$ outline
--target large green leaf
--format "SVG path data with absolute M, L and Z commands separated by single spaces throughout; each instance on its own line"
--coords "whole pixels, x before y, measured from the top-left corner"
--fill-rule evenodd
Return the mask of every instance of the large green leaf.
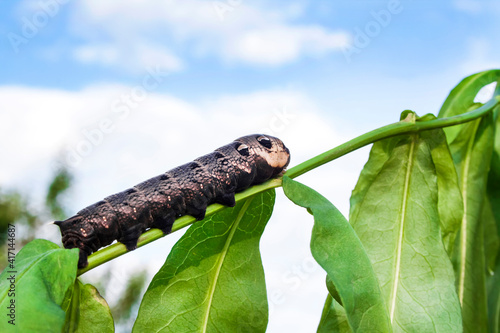
M 500 80 L 500 70 L 489 70 L 471 75 L 465 78 L 451 91 L 440 110 L 438 117 L 441 118 L 458 115 L 464 113 L 474 104 L 474 100 L 479 91 L 485 86 L 489 84 Z M 453 126 L 445 129 L 446 134 L 448 138 L 448 142 L 454 141 L 460 130 L 460 126 Z
M 482 217 L 488 216 L 483 214 L 483 206 L 486 193 L 487 178 L 493 149 L 494 130 L 492 113 L 480 119 L 464 124 L 455 139 L 450 145 L 459 176 L 462 195 L 464 202 L 464 213 L 462 219 L 462 226 L 459 236 L 454 259 L 454 263 L 457 279 L 457 288 L 460 301 L 462 305 L 463 315 L 464 332 L 487 332 L 487 305 L 485 279 L 484 229 L 486 224 Z
M 61 331 L 65 320 L 65 313 L 61 306 L 67 293 L 71 288 L 76 278 L 78 255 L 78 249 L 70 250 L 62 249 L 55 244 L 46 240 L 36 239 L 24 246 L 16 256 L 14 267 L 7 267 L 0 275 L 0 307 L 6 312 L 12 301 L 15 300 L 15 327 L 9 324 L 4 313 L 0 326 L 0 332 L 12 332 L 14 328 L 19 332 L 54 332 Z M 15 276 L 15 285 L 11 284 L 11 276 Z
M 274 190 L 269 190 L 239 203 L 236 207 L 226 209 L 221 212 L 191 226 L 173 248 L 163 266 L 154 278 L 144 296 L 133 332 L 265 332 L 268 320 L 268 308 L 264 275 L 259 249 L 259 240 L 272 212 L 275 196 Z
M 462 329 L 460 307 L 455 289 L 453 269 L 443 244 L 438 197 L 440 199 L 437 162 L 445 164 L 445 160 L 435 161 L 439 154 L 433 154 L 432 150 L 439 138 L 429 139 L 433 134 L 440 137 L 441 133 L 431 131 L 423 135 L 415 134 L 387 139 L 374 144 L 369 159 L 362 172 L 351 198 L 351 216 L 350 221 L 361 240 L 370 258 L 379 281 L 394 331 L 417 332 L 460 332 Z M 405 113 L 404 117 L 411 121 L 411 113 Z
M 381 297 L 380 288 L 369 259 L 359 239 L 347 220 L 328 200 L 312 189 L 285 176 L 283 180 L 283 188 L 286 196 L 296 204 L 309 210 L 314 216 L 314 225 L 311 240 L 311 251 L 314 258 L 325 270 L 333 283 L 340 298 L 350 325 L 354 332 L 390 332 L 390 325 L 384 303 Z M 330 325 L 330 323 L 322 323 L 322 325 Z
M 500 181 L 500 137 L 497 135 L 494 141 L 495 149 L 491 150 L 494 128 L 492 124 L 499 111 L 497 106 L 494 116 L 490 115 L 483 120 L 452 127 L 445 129 L 448 141 L 452 150 L 460 177 L 462 194 L 466 193 L 468 197 L 464 197 L 465 212 L 463 216 L 464 226 L 461 231 L 454 262 L 457 278 L 457 287 L 463 308 L 464 328 L 466 332 L 486 332 L 486 310 L 485 271 L 493 272 L 498 258 L 500 220 L 500 191 L 498 185 Z M 448 117 L 464 113 L 481 106 L 473 101 L 479 90 L 488 84 L 496 81 L 497 85 L 494 96 L 500 95 L 500 70 L 492 70 L 475 74 L 466 78 L 451 92 L 439 113 L 439 117 Z M 491 323 L 492 317 L 499 315 L 491 311 L 499 311 L 488 295 L 488 314 Z M 487 192 L 484 193 L 485 182 L 487 173 Z
M 67 301 L 67 307 L 64 307 L 66 312 L 66 320 L 64 328 L 64 332 L 90 333 L 95 332 L 114 332 L 114 322 L 108 304 L 101 296 L 95 287 L 89 284 L 84 285 L 79 279 L 74 284 L 73 290 Z

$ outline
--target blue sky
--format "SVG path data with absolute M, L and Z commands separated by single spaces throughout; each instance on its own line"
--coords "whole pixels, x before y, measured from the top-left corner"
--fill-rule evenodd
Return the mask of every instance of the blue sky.
M 495 66 L 499 46 L 495 41 L 500 31 L 496 20 L 500 11 L 495 1 L 458 0 L 454 1 L 302 1 L 246 2 L 185 1 L 181 6 L 174 1 L 140 3 L 135 1 L 126 2 L 123 6 L 117 1 L 96 2 L 44 0 L 45 8 L 55 8 L 53 13 L 40 7 L 39 1 L 3 2 L 0 6 L 0 30 L 5 37 L 1 39 L 0 54 L 3 64 L 0 77 L 0 85 L 15 85 L 76 91 L 98 83 L 118 83 L 132 86 L 142 79 L 147 67 L 158 63 L 172 74 L 158 90 L 191 101 L 199 101 L 223 94 L 237 94 L 266 89 L 298 89 L 315 99 L 326 113 L 349 114 L 372 121 L 380 118 L 380 111 L 366 115 L 360 98 L 389 107 L 403 96 L 396 110 L 421 106 L 421 100 L 431 101 L 421 113 L 434 112 L 454 84 L 465 75 Z M 266 36 L 269 40 L 254 45 L 259 51 L 253 54 L 241 40 L 252 34 L 258 39 Z M 359 34 L 370 30 L 375 32 L 366 45 L 359 45 L 364 39 Z M 309 29 L 319 30 L 318 37 L 298 37 Z M 326 46 L 327 34 L 337 37 L 336 45 Z M 24 34 L 30 22 L 36 31 L 32 36 Z M 346 56 L 352 46 L 360 52 Z M 14 35 L 24 38 L 24 42 L 14 42 Z M 224 5 L 219 13 L 215 8 L 215 3 Z
M 323 99 L 336 88 L 355 89 L 351 84 L 361 78 L 377 81 L 393 78 L 405 80 L 464 71 L 464 62 L 475 60 L 493 61 L 498 45 L 494 41 L 500 30 L 496 20 L 500 11 L 494 1 L 393 1 L 398 12 L 390 15 L 387 26 L 381 27 L 379 35 L 370 38 L 370 43 L 347 62 L 342 51 L 334 48 L 320 47 L 320 55 L 310 55 L 304 42 L 298 42 L 299 54 L 288 59 L 285 55 L 270 65 L 260 56 L 225 55 L 221 48 L 234 46 L 230 31 L 243 34 L 253 30 L 265 30 L 278 26 L 286 30 L 316 27 L 327 32 L 345 34 L 351 38 L 356 37 L 357 31 L 367 29 L 374 20 L 374 13 L 387 12 L 390 1 L 296 1 L 253 2 L 239 1 L 224 12 L 222 21 L 211 1 L 186 1 L 192 3 L 180 13 L 192 18 L 185 22 L 174 15 L 155 15 L 154 1 L 146 6 L 131 3 L 115 15 L 112 6 L 118 6 L 118 1 L 110 1 L 110 6 L 100 5 L 95 1 L 86 2 L 70 1 L 66 3 L 46 0 L 40 2 L 57 4 L 56 14 L 44 21 L 42 12 L 49 13 L 38 6 L 39 1 L 2 2 L 0 30 L 4 36 L 0 48 L 3 61 L 0 83 L 76 90 L 98 82 L 119 82 L 134 85 L 145 69 L 142 63 L 127 64 L 129 54 L 122 54 L 108 61 L 86 60 L 78 52 L 85 47 L 108 47 L 122 53 L 142 46 L 152 52 L 161 48 L 180 60 L 182 66 L 171 65 L 173 84 L 163 87 L 166 91 L 191 98 L 198 98 L 215 93 L 236 93 L 265 88 L 295 84 L 310 91 L 320 91 Z M 37 32 L 25 42 L 13 48 L 11 33 L 22 36 L 27 21 L 33 24 Z M 149 12 L 140 20 L 133 22 L 134 10 L 143 7 Z M 177 26 L 203 20 L 196 29 Z M 167 11 L 176 6 L 175 1 L 166 1 L 162 9 Z M 196 14 L 189 6 L 202 7 Z M 247 18 L 245 23 L 237 24 L 243 18 Z M 276 20 L 262 23 L 262 19 Z M 124 14 L 126 22 L 120 21 Z
M 237 137 L 254 132 L 264 131 L 282 138 L 292 152 L 292 166 L 362 133 L 398 120 L 401 110 L 412 109 L 421 114 L 436 113 L 449 92 L 463 77 L 479 71 L 500 67 L 499 23 L 500 5 L 498 1 L 461 0 L 443 1 L 203 1 L 199 0 L 169 1 L 102 1 L 27 0 L 14 2 L 0 1 L 0 146 L 5 163 L 0 163 L 0 184 L 2 188 L 16 187 L 29 194 L 35 204 L 43 201 L 43 190 L 59 162 L 68 162 L 77 179 L 67 205 L 75 211 L 104 197 L 197 157 Z M 288 203 L 279 192 L 278 205 L 262 239 L 263 256 L 269 295 L 280 289 L 286 296 L 286 302 L 269 300 L 273 308 L 268 331 L 315 331 L 326 291 L 322 269 L 312 267 L 308 244 L 311 225 L 303 222 L 310 216 Z M 325 195 L 347 216 L 350 192 L 368 155 L 368 149 L 363 149 L 301 177 L 302 181 Z M 153 273 L 165 259 L 155 255 L 169 248 L 180 235 L 171 235 L 161 241 L 122 257 L 126 262 L 149 266 Z M 58 231 L 48 226 L 42 236 L 58 241 Z M 301 284 L 289 283 L 299 276 Z M 297 269 L 304 274 L 295 276 Z

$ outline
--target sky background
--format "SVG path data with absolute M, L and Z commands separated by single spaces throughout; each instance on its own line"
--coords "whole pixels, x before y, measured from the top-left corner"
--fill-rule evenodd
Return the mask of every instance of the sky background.
M 3 160 L 0 164 L 0 185 L 3 189 L 18 188 L 29 195 L 33 206 L 41 204 L 48 180 L 62 162 L 70 166 L 76 181 L 68 199 L 68 207 L 74 212 L 105 197 L 202 155 L 243 135 L 262 132 L 280 137 L 292 152 L 291 167 L 365 132 L 398 120 L 401 110 L 412 109 L 420 115 L 437 112 L 450 90 L 464 77 L 479 71 L 500 67 L 499 23 L 500 5 L 498 1 L 455 0 L 451 1 L 203 1 L 195 0 L 173 1 L 97 1 L 35 0 L 0 3 L 0 149 Z M 315 332 L 327 291 L 324 284 L 325 274 L 313 261 L 308 248 L 312 223 L 309 215 L 286 200 L 279 188 L 277 203 L 261 243 L 270 307 L 269 332 Z M 349 208 L 349 197 L 370 150 L 365 148 L 298 178 L 327 197 L 347 216 Z M 137 267 L 148 267 L 152 276 L 159 268 L 182 231 L 112 261 L 115 287 Z M 56 226 L 47 225 L 40 236 L 58 242 L 60 237 Z M 85 275 L 88 281 L 99 279 L 100 268 Z

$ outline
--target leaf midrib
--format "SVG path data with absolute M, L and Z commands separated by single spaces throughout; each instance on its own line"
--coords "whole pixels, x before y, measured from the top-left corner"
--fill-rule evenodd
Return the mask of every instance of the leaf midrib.
M 396 265 L 394 273 L 394 277 L 393 288 L 391 293 L 390 308 L 390 318 L 391 324 L 393 323 L 396 305 L 397 293 L 398 292 L 399 278 L 401 267 L 402 246 L 404 230 L 409 187 L 411 176 L 411 171 L 413 164 L 415 145 L 416 139 L 417 141 L 416 135 L 412 135 L 412 140 L 408 156 L 408 162 L 406 170 L 404 187 L 403 198 L 401 205 L 401 213 L 400 226 L 398 238 L 398 246 L 396 256 Z
M 254 197 L 250 197 L 250 198 L 246 200 L 232 226 L 223 248 L 219 257 L 217 261 L 215 274 L 207 295 L 208 300 L 204 318 L 202 324 L 202 332 L 206 333 L 210 314 L 211 306 L 213 301 L 215 290 L 220 273 L 231 242 L 240 222 Z

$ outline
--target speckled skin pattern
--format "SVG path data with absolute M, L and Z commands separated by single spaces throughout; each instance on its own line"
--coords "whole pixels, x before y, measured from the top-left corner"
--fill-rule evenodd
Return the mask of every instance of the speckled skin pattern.
M 207 206 L 213 203 L 219 203 L 231 207 L 235 205 L 235 194 L 253 185 L 261 183 L 282 173 L 290 161 L 290 153 L 281 140 L 267 135 L 256 134 L 239 138 L 229 144 L 219 148 L 213 152 L 158 176 L 145 181 L 127 190 L 111 195 L 100 201 L 79 211 L 76 215 L 64 221 L 53 222 L 59 226 L 62 234 L 62 241 L 65 248 L 80 248 L 78 267 L 82 268 L 88 265 L 87 257 L 98 249 L 110 244 L 115 240 L 122 242 L 129 251 L 136 249 L 139 236 L 149 228 L 159 228 L 166 234 L 170 233 L 175 219 L 184 215 L 191 215 L 198 220 L 204 219 Z

